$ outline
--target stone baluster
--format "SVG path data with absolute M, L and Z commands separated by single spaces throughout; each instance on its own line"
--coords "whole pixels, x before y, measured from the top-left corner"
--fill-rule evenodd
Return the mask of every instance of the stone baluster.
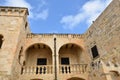
M 31 66 L 29 66 L 29 74 L 33 73 L 32 72 Z
M 85 74 L 86 71 L 86 65 L 84 63 L 83 67 L 84 69 L 83 70 Z
M 79 74 L 80 72 L 80 65 L 78 65 L 78 70 L 77 68 Z
M 33 66 L 33 74 L 36 74 L 36 66 Z
M 47 69 L 46 71 L 46 66 L 43 66 L 43 74 L 47 74 L 46 73 Z
M 71 68 L 72 67 L 68 66 L 68 70 L 70 71 L 67 72 L 71 73 Z
M 46 74 L 49 74 L 50 72 L 50 66 L 48 66 L 50 65 L 46 66 Z
M 26 74 L 30 73 L 29 72 L 29 67 L 26 67 Z
M 87 70 L 87 65 L 85 63 L 85 73 Z
M 62 66 L 60 64 L 59 69 L 59 73 L 62 74 Z
M 84 73 L 84 65 L 82 65 L 82 73 Z
M 65 72 L 65 69 L 63 65 L 62 67 L 62 74 L 66 73 Z
M 80 73 L 80 65 L 78 65 L 78 73 Z
M 39 74 L 39 66 L 36 66 L 36 74 Z
M 23 65 L 21 68 L 21 76 L 23 73 Z
M 25 74 L 28 74 L 28 69 L 26 65 L 25 70 Z
M 30 74 L 33 74 L 33 66 L 30 66 Z
M 43 67 L 41 66 L 39 66 L 39 72 L 37 73 L 42 74 L 42 71 Z
M 52 74 L 53 69 L 51 65 L 50 68 L 50 74 Z
M 64 73 L 68 74 L 67 73 L 67 66 L 65 64 L 64 69 Z
M 74 73 L 78 72 L 77 71 L 77 65 L 74 65 Z
M 75 65 L 73 65 L 73 73 L 75 73 Z
M 80 73 L 84 72 L 83 71 L 82 65 L 80 65 Z
M 73 73 L 73 65 L 70 65 L 71 73 Z
M 34 66 L 31 66 L 31 74 L 34 74 Z
M 28 74 L 31 74 L 31 67 L 29 65 L 28 70 Z
M 78 73 L 79 72 L 78 67 L 80 65 L 76 64 L 76 73 Z
M 26 74 L 26 66 L 24 66 L 23 69 L 23 74 Z

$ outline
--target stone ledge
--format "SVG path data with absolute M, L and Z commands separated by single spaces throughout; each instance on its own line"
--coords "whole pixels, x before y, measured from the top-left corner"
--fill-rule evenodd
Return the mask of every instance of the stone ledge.
M 0 6 L 0 16 L 20 16 L 29 15 L 28 9 L 23 7 L 8 7 Z

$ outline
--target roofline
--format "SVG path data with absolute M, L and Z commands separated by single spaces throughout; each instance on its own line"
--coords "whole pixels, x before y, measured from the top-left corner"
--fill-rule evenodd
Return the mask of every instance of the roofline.
M 19 7 L 7 6 L 0 6 L 0 8 L 14 8 L 18 9 L 16 8 L 21 9 L 26 9 L 28 16 L 29 14 L 28 8 L 24 7 Z
M 85 34 L 73 33 L 29 33 L 27 34 L 39 35 L 47 34 L 48 35 L 83 35 Z

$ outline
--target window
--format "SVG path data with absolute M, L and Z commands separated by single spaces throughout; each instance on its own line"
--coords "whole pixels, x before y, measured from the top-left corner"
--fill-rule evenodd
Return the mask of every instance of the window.
M 19 63 L 20 65 L 20 60 L 22 55 L 23 47 L 20 48 L 22 49 L 20 49 L 18 57 Z
M 39 65 L 46 65 L 47 63 L 47 59 L 45 58 L 38 58 L 37 61 L 37 65 L 39 66 L 41 67 L 36 67 L 36 74 L 45 74 L 46 72 L 46 67 L 43 67 Z
M 2 46 L 3 40 L 3 36 L 1 34 L 0 36 L 0 49 Z
M 38 58 L 37 61 L 37 65 L 46 65 L 47 63 L 47 59 L 45 58 Z
M 69 58 L 61 58 L 61 64 L 64 65 L 69 65 Z
M 95 58 L 99 56 L 96 44 L 95 46 L 91 48 L 93 58 Z
M 62 68 L 62 73 L 71 73 L 70 65 L 69 68 L 68 65 L 70 64 L 69 59 L 70 58 L 61 58 L 61 65 L 66 65 L 68 66 L 63 67 L 65 66 L 62 66 L 61 70 Z
M 27 28 L 28 24 L 26 21 L 25 26 L 25 30 Z

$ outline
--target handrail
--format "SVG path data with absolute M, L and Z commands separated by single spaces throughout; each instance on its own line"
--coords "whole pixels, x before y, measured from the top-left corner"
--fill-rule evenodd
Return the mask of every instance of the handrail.
M 59 70 L 60 74 L 68 74 L 78 73 L 82 74 L 80 73 L 85 73 L 87 70 L 87 64 L 72 64 L 68 65 L 61 65 L 59 66 Z
M 21 75 L 28 74 L 40 75 L 45 74 L 53 74 L 53 66 L 51 65 L 42 65 L 38 66 L 23 66 L 21 69 Z M 59 65 L 59 71 L 58 69 L 59 73 L 60 74 L 83 74 L 87 72 L 87 64 L 71 64 L 69 65 Z
M 35 75 L 40 74 L 52 74 L 53 72 L 53 71 L 52 67 L 53 69 L 52 65 L 41 65 L 39 66 L 23 66 L 21 70 L 21 74 L 37 74 Z
M 27 34 L 27 38 L 39 38 L 44 37 L 51 38 L 55 36 L 53 35 L 56 35 L 56 37 L 61 38 L 83 38 L 84 35 L 83 34 L 35 34 L 29 33 L 31 34 Z

